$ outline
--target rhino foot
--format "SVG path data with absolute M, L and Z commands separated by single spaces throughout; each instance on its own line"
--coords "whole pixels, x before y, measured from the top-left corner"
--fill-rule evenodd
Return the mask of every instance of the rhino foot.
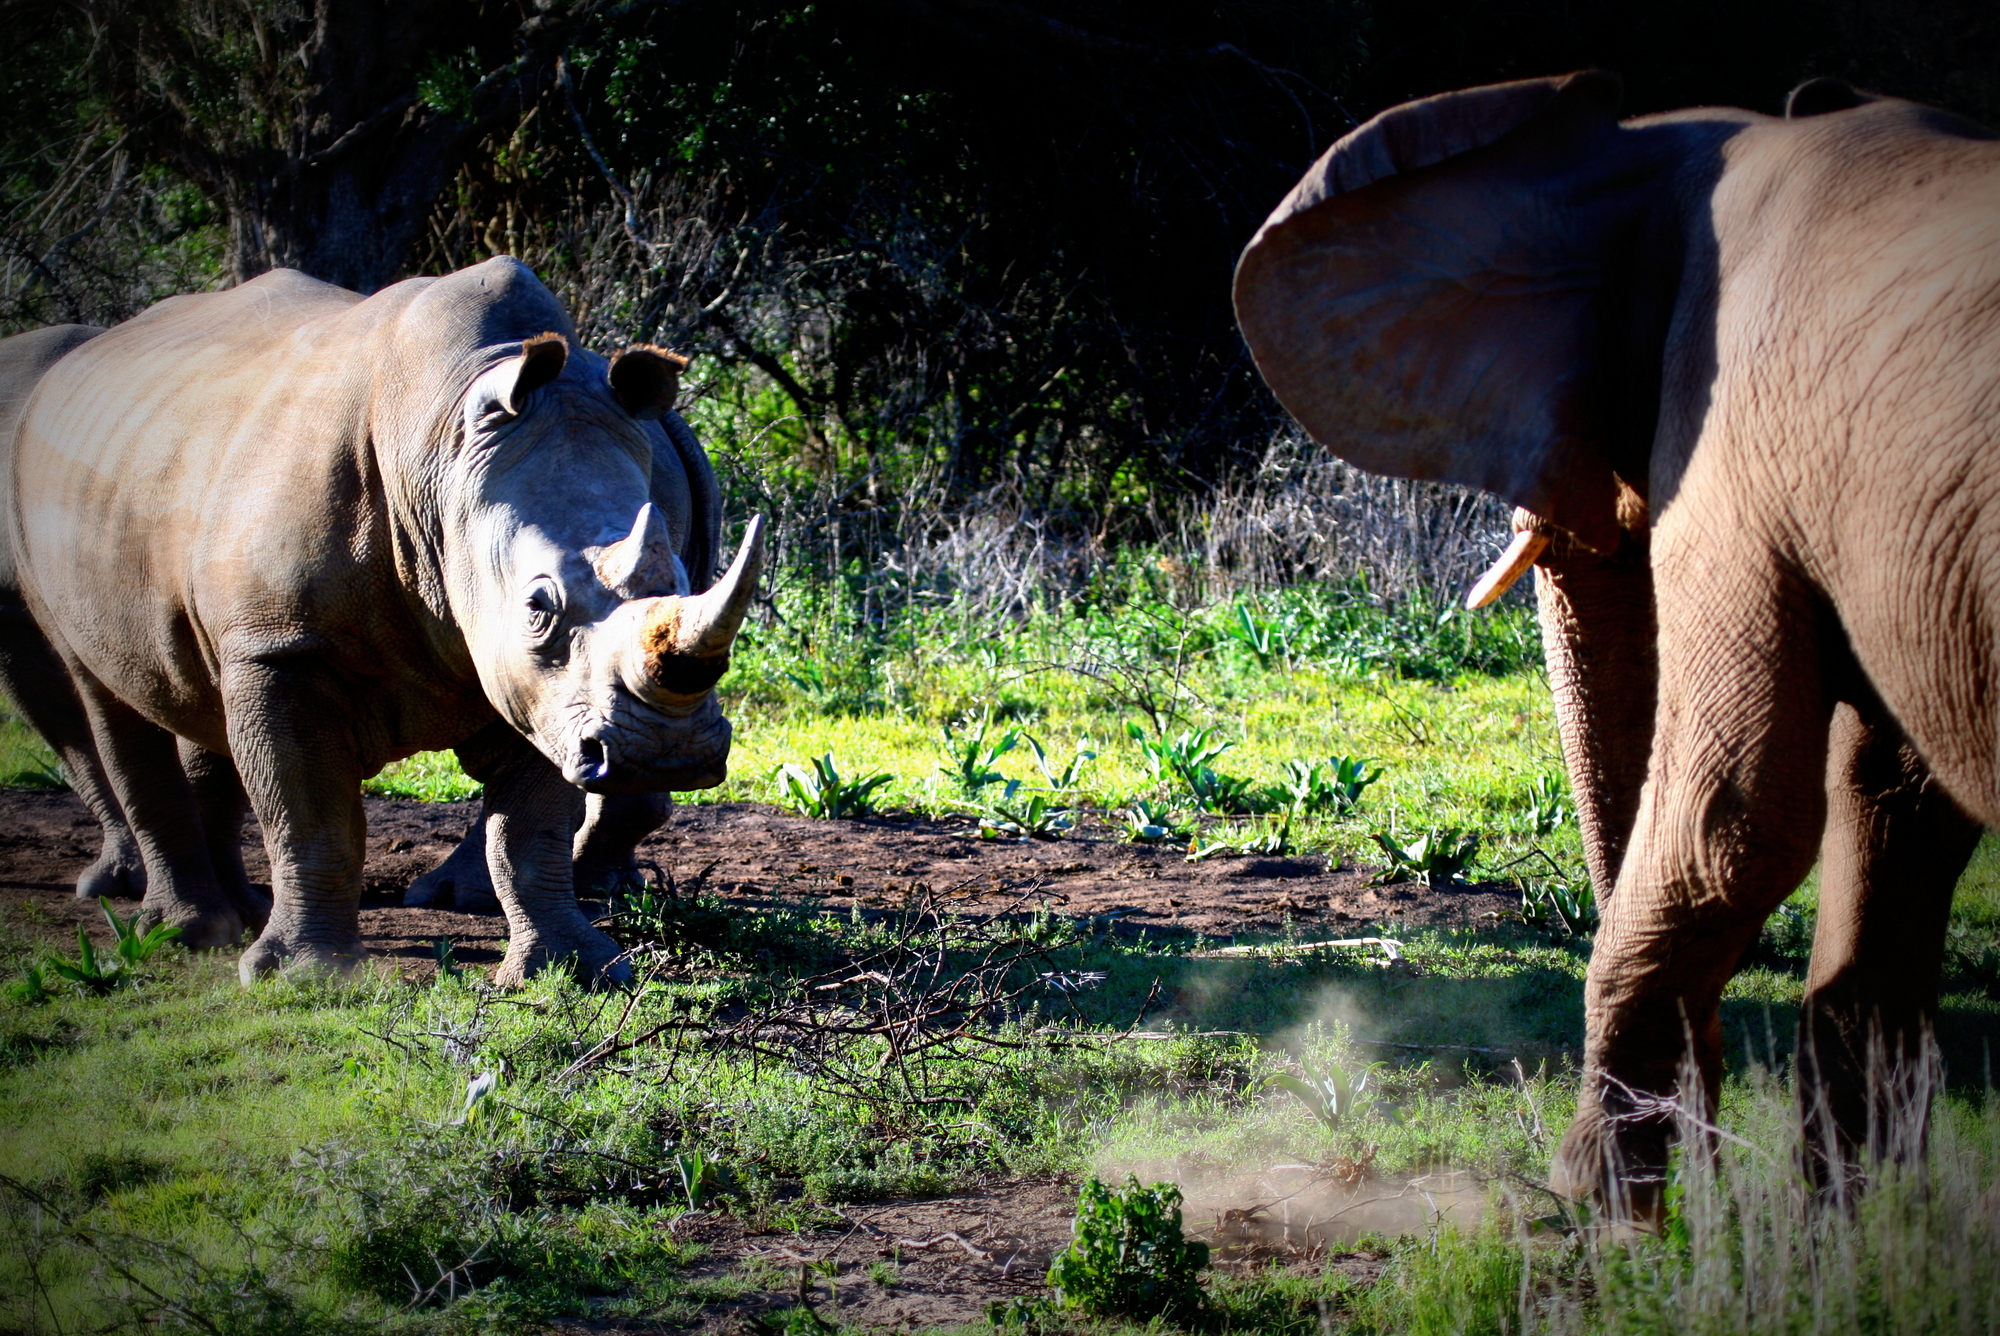
M 149 893 L 142 902 L 139 926 L 144 931 L 162 923 L 180 929 L 179 943 L 191 950 L 207 950 L 234 946 L 242 940 L 246 925 L 240 913 L 228 903 L 203 902 L 180 896 Z
M 613 939 L 594 929 L 584 926 L 563 935 L 540 934 L 512 939 L 505 958 L 492 976 L 494 985 L 511 988 L 523 985 L 529 977 L 547 968 L 571 969 L 579 979 L 591 986 L 630 984 L 633 972 L 629 958 Z
M 288 942 L 282 934 L 275 934 L 267 929 L 245 952 L 239 962 L 239 977 L 244 985 L 252 984 L 259 978 L 282 969 L 289 973 L 305 971 L 344 975 L 352 972 L 369 954 L 358 936 L 349 942 L 331 943 L 316 941 Z
M 78 876 L 75 893 L 78 898 L 94 900 L 101 898 L 124 899 L 143 899 L 147 881 L 145 868 L 137 853 L 113 848 L 108 843 L 99 858 Z
M 441 864 L 412 883 L 402 900 L 405 907 L 455 908 L 461 912 L 478 913 L 498 913 L 501 906 L 494 892 L 486 859 L 486 847 L 483 824 L 475 823 L 469 833 Z

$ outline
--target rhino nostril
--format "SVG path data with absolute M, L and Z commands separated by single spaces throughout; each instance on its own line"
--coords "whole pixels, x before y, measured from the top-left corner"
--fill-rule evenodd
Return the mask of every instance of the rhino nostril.
M 578 768 L 580 780 L 587 781 L 603 778 L 609 769 L 604 746 L 601 740 L 593 737 L 584 737 L 578 742 Z

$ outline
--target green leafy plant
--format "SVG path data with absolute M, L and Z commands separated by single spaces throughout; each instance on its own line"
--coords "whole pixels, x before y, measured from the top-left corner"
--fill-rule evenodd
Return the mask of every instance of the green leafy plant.
M 1169 808 L 1139 799 L 1123 811 L 1126 838 L 1134 842 L 1153 843 L 1182 837 L 1186 833 L 1184 828 L 1173 822 Z
M 1276 623 L 1266 622 L 1253 617 L 1247 607 L 1240 604 L 1234 610 L 1234 616 L 1223 624 L 1223 634 L 1246 647 L 1257 659 L 1260 667 L 1268 671 L 1286 649 L 1282 628 Z
M 681 1189 L 689 1211 L 700 1211 L 713 1202 L 721 1200 L 724 1190 L 731 1185 L 733 1177 L 721 1163 L 711 1159 L 700 1150 L 692 1149 L 677 1153 L 671 1160 L 677 1183 Z
M 1267 1078 L 1267 1086 L 1284 1090 L 1295 1096 L 1330 1133 L 1338 1132 L 1342 1123 L 1366 1107 L 1381 1108 L 1377 1102 L 1362 1100 L 1371 1078 L 1383 1064 L 1374 1064 L 1362 1069 L 1353 1080 L 1340 1068 L 1330 1064 L 1322 1071 L 1301 1055 L 1298 1059 L 1303 1077 L 1280 1073 Z
M 942 727 L 943 745 L 949 763 L 939 767 L 940 772 L 957 785 L 966 798 L 978 801 L 987 787 L 1002 780 L 1004 776 L 993 768 L 1003 756 L 1014 750 L 1025 734 L 1019 728 L 1008 728 L 996 738 L 991 736 L 993 716 L 989 708 L 979 716 L 975 730 L 970 719 L 960 720 L 957 725 L 947 721 Z M 1036 743 L 1035 750 L 1039 759 L 1041 748 Z
M 887 773 L 878 773 L 849 780 L 840 777 L 831 755 L 809 759 L 810 768 L 789 762 L 780 766 L 777 772 L 786 804 L 803 815 L 819 819 L 838 819 L 870 814 L 874 810 L 870 797 L 877 789 L 891 782 L 894 777 Z
M 1334 756 L 1324 762 L 1288 761 L 1284 764 L 1284 776 L 1271 792 L 1280 804 L 1301 815 L 1343 815 L 1357 808 L 1366 789 L 1382 777 L 1383 771 L 1379 766 L 1371 771 L 1369 759 L 1360 757 Z
M 1180 1188 L 1166 1182 L 1145 1187 L 1129 1174 L 1124 1189 L 1112 1189 L 1093 1176 L 1080 1189 L 1071 1245 L 1056 1257 L 1046 1276 L 1060 1306 L 1099 1316 L 1121 1316 L 1143 1321 L 1159 1318 L 1186 1323 L 1201 1317 L 1208 1305 L 1198 1275 L 1208 1264 L 1208 1245 L 1183 1237 Z
M 1525 815 L 1529 826 L 1536 836 L 1549 835 L 1574 816 L 1566 785 L 1551 775 L 1538 775 L 1531 787 Z
M 116 937 L 115 954 L 123 970 L 136 970 L 145 964 L 160 950 L 181 936 L 181 928 L 159 923 L 143 934 L 136 928 L 142 911 L 135 910 L 129 918 L 120 920 L 107 897 L 99 897 L 99 904 Z
M 1098 753 L 1081 746 L 1059 774 L 1052 768 L 1042 744 L 1031 735 L 1023 735 L 1033 752 L 1037 765 L 1052 792 L 1061 793 L 1073 790 L 1079 781 L 1083 767 L 1096 759 Z
M 21 976 L 6 986 L 5 995 L 11 1000 L 36 1006 L 49 1000 L 55 995 L 49 986 L 47 974 L 42 964 L 35 962 L 28 962 L 21 965 Z
M 1432 828 L 1413 841 L 1406 841 L 1392 832 L 1378 831 L 1372 833 L 1373 840 L 1383 852 L 1387 861 L 1384 871 L 1376 880 L 1379 885 L 1421 879 L 1431 890 L 1444 889 L 1459 883 L 1477 858 L 1481 842 L 1480 834 L 1454 827 Z
M 1588 878 L 1562 875 L 1524 879 L 1522 886 L 1522 918 L 1530 922 L 1559 924 L 1569 935 L 1582 936 L 1595 930 L 1599 917 L 1593 889 Z
M 436 965 L 436 981 L 441 983 L 447 980 L 455 980 L 463 977 L 463 971 L 456 959 L 451 938 L 447 935 L 442 935 L 433 942 L 433 952 Z
M 161 949 L 181 936 L 181 928 L 158 923 L 142 934 L 137 926 L 141 911 L 135 911 L 129 918 L 121 919 L 112 908 L 108 898 L 99 897 L 100 909 L 115 934 L 116 942 L 110 954 L 100 954 L 81 925 L 77 927 L 78 955 L 74 960 L 54 955 L 47 958 L 42 967 L 82 989 L 101 996 L 136 981 L 143 966 Z
M 1045 793 L 1033 792 L 1020 799 L 1020 782 L 1009 780 L 1001 798 L 991 803 L 978 822 L 981 838 L 1057 839 L 1074 824 L 1068 810 L 1054 805 Z
M 1215 856 L 1252 854 L 1263 855 L 1283 855 L 1293 852 L 1290 819 L 1239 839 L 1231 839 L 1221 835 L 1205 842 L 1198 832 L 1191 837 L 1186 862 L 1198 862 Z
M 1274 802 L 1268 793 L 1248 778 L 1215 771 L 1211 763 L 1233 748 L 1235 743 L 1215 740 L 1219 725 L 1184 732 L 1174 738 L 1149 739 L 1139 724 L 1127 723 L 1127 733 L 1140 748 L 1153 780 L 1175 787 L 1186 794 L 1199 811 L 1237 816 L 1267 810 Z

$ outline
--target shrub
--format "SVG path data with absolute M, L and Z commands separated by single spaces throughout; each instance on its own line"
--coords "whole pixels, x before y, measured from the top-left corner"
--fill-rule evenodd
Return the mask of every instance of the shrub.
M 1200 1318 L 1208 1306 L 1198 1275 L 1208 1264 L 1208 1245 L 1183 1238 L 1180 1189 L 1166 1182 L 1145 1187 L 1129 1174 L 1123 1190 L 1114 1190 L 1092 1176 L 1081 1187 L 1070 1247 L 1056 1257 L 1046 1277 L 1061 1306 L 1100 1316 L 1123 1316 L 1143 1321 L 1158 1317 L 1186 1323 Z

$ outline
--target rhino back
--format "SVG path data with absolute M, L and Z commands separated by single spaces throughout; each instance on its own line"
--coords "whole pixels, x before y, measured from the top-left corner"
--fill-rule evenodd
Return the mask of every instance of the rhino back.
M 211 746 L 221 741 L 219 675 L 228 661 L 310 653 L 373 683 L 388 700 L 448 697 L 414 713 L 391 704 L 403 731 L 432 746 L 485 707 L 468 660 L 420 567 L 423 529 L 437 523 L 426 456 L 441 448 L 439 413 L 454 403 L 486 347 L 545 329 L 561 310 L 519 263 L 494 261 L 443 279 L 410 280 L 367 298 L 282 270 L 228 291 L 170 299 L 82 347 L 47 376 L 21 431 L 15 533 L 31 593 L 77 658 L 119 695 L 160 724 Z
M 72 350 L 103 332 L 102 327 L 74 324 L 48 327 L 0 340 L 0 516 L 13 513 L 15 436 L 32 392 L 45 373 Z M 9 598 L 19 591 L 11 543 L 0 532 L 0 598 Z

